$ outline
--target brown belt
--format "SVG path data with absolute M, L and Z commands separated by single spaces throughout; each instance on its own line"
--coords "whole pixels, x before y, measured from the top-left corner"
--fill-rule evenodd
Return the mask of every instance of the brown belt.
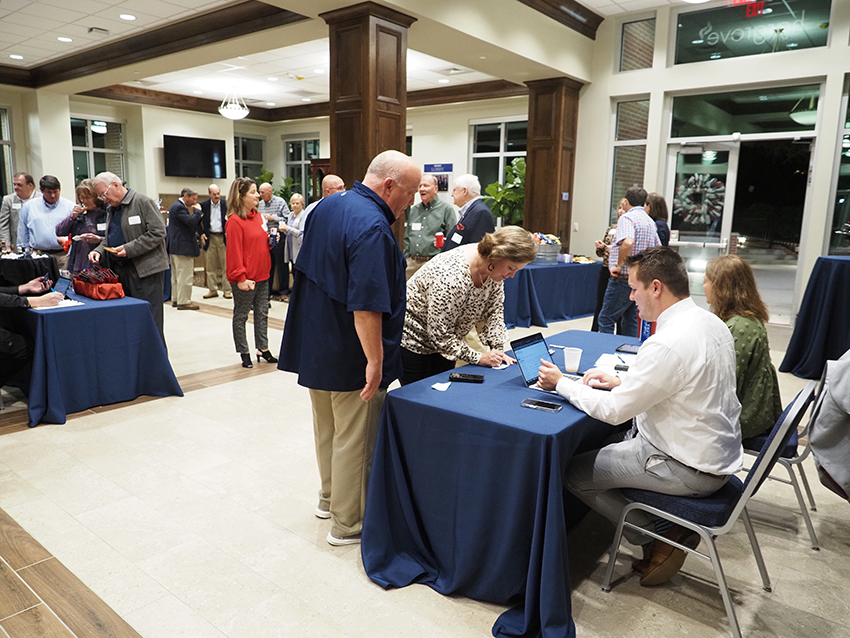
M 416 256 L 411 256 L 410 258 L 417 262 L 421 263 L 428 262 L 431 258 L 432 257 Z

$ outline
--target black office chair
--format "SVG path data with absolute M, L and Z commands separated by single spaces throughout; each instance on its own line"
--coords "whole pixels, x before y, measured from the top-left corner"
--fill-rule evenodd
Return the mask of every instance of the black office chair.
M 792 434 L 797 428 L 814 396 L 816 382 L 810 381 L 806 387 L 782 413 L 744 482 L 734 476 L 717 492 L 705 498 L 695 498 L 669 495 L 640 489 L 625 488 L 620 491 L 630 502 L 623 510 L 618 523 L 602 587 L 604 591 L 611 591 L 611 581 L 624 526 L 710 561 L 713 566 L 734 638 L 742 638 L 714 538 L 731 530 L 740 515 L 744 524 L 762 579 L 765 591 L 771 591 L 770 580 L 746 508 L 747 502 L 763 483 Z M 708 548 L 708 555 L 667 540 L 663 536 L 627 521 L 628 514 L 637 509 L 680 525 L 697 533 Z

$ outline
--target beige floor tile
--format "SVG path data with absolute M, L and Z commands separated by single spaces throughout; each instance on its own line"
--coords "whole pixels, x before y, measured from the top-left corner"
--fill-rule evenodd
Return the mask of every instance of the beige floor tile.
M 139 468 L 131 468 L 126 472 L 112 478 L 114 482 L 132 494 L 161 511 L 177 508 L 191 503 L 198 499 L 214 494 L 214 491 L 189 477 L 162 463 L 157 463 Z
M 32 479 L 32 485 L 71 515 L 75 515 L 127 498 L 130 494 L 94 470 L 82 463 L 78 463 L 73 467 L 42 474 Z
M 29 533 L 48 551 L 53 555 L 61 559 L 65 550 L 71 550 L 96 540 L 96 536 L 82 524 L 55 503 L 46 497 L 42 497 L 5 508 L 7 514 Z
M 127 615 L 125 620 L 145 638 L 227 638 L 225 634 L 221 632 L 199 614 L 173 595 L 167 595 Z
M 281 591 L 275 583 L 204 541 L 199 539 L 179 545 L 138 564 L 141 568 L 170 592 L 213 625 L 219 626 Z
M 262 474 L 240 463 L 233 461 L 228 462 L 205 471 L 194 474 L 193 478 L 198 482 L 212 489 L 219 494 L 223 495 L 249 510 L 259 510 L 291 494 L 293 490 L 282 482 Z
M 37 489 L 28 481 L 4 464 L 0 464 L 0 508 L 7 509 L 19 504 L 38 499 L 44 495 Z
M 120 615 L 124 616 L 161 598 L 168 593 L 165 589 L 106 542 L 99 539 L 63 553 L 62 563 L 103 600 L 108 605 Z
M 182 437 L 172 430 L 170 434 L 160 440 L 140 444 L 135 448 L 142 453 L 160 462 L 185 475 L 190 475 L 222 465 L 228 461 L 227 457 L 192 440 Z
M 297 636 L 299 638 L 326 638 L 330 636 L 337 638 L 350 638 L 355 635 L 366 635 L 364 634 L 351 634 L 339 625 L 288 593 L 282 593 L 271 597 L 254 607 L 223 624 L 220 629 L 230 638 L 289 638 Z

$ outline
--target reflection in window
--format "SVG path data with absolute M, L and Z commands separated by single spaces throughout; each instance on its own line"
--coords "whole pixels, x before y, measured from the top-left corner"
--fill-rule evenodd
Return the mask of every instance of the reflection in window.
M 671 133 L 672 138 L 728 135 L 737 132 L 744 134 L 753 133 L 759 134 L 778 132 L 814 131 L 817 114 L 819 85 L 812 85 L 720 93 L 692 96 L 674 97 Z
M 829 254 L 850 255 L 850 105 L 845 117 L 845 122 L 842 139 L 836 196 L 833 214 L 832 233 L 831 232 Z
M 291 189 L 293 193 L 301 193 L 308 203 L 321 197 L 321 192 L 311 193 L 312 183 L 311 160 L 320 158 L 320 139 L 308 139 L 306 140 L 290 140 L 285 142 L 285 176 L 291 178 L 293 182 Z M 318 184 L 317 189 L 322 185 Z
M 616 134 L 614 144 L 614 155 L 612 189 L 610 195 L 609 222 L 617 220 L 616 212 L 617 205 L 630 187 L 643 184 L 644 177 L 649 106 L 649 100 L 637 100 L 618 103 L 616 109 Z
M 100 172 L 108 171 L 113 173 L 125 180 L 124 165 L 123 124 L 116 122 L 109 122 L 101 120 L 92 120 L 81 118 L 71 118 L 70 122 L 72 138 L 72 150 L 74 169 L 75 185 L 79 184 L 83 179 L 92 178 Z
M 826 46 L 830 16 L 831 0 L 763 0 L 762 2 L 741 4 L 737 6 L 725 6 L 679 14 L 676 49 L 676 64 L 688 63 Z
M 262 175 L 263 165 L 264 141 L 261 139 L 242 137 L 234 137 L 235 163 L 236 174 L 244 177 L 248 177 L 256 180 Z
M 622 38 L 620 64 L 619 71 L 626 71 L 651 68 L 653 60 L 655 33 L 655 18 L 633 22 L 623 23 L 622 28 Z

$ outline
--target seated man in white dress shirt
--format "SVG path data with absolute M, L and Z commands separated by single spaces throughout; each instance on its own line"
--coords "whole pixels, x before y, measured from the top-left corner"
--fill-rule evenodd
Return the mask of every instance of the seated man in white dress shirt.
M 566 485 L 576 496 L 615 523 L 627 502 L 617 488 L 630 487 L 683 496 L 700 497 L 715 493 L 743 465 L 739 416 L 741 408 L 736 396 L 736 371 L 734 341 L 724 323 L 711 313 L 698 307 L 689 297 L 688 276 L 680 256 L 671 249 L 659 245 L 629 258 L 631 296 L 644 320 L 657 321 L 657 332 L 645 341 L 625 377 L 615 377 L 598 370 L 589 371 L 581 383 L 565 378 L 552 363 L 541 362 L 539 384 L 545 389 L 554 389 L 578 408 L 604 423 L 619 424 L 633 419 L 634 426 L 626 439 L 573 458 L 566 476 Z M 687 556 L 684 551 L 627 528 L 623 533 L 631 543 L 643 546 L 643 559 L 633 564 L 644 586 L 661 584 L 677 573 Z M 665 533 L 660 524 L 654 531 L 693 549 L 699 544 L 698 534 L 674 524 Z M 629 517 L 629 521 L 649 529 L 655 519 L 637 511 Z

